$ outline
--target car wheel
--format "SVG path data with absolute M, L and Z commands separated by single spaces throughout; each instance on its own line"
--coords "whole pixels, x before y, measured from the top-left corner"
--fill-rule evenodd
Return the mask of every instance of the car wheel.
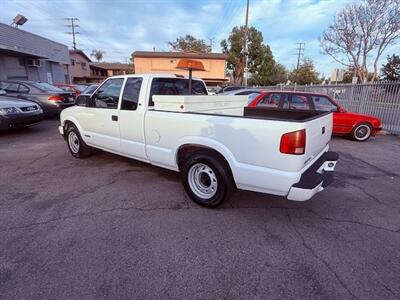
M 91 153 L 91 147 L 85 144 L 85 143 L 82 139 L 78 129 L 73 125 L 70 125 L 67 130 L 66 133 L 66 140 L 69 150 L 74 157 L 79 158 L 83 158 L 88 157 Z
M 216 207 L 222 204 L 226 198 L 230 196 L 234 186 L 228 164 L 216 155 L 208 151 L 197 151 L 185 161 L 181 169 L 182 173 L 182 179 L 185 190 L 191 199 L 198 204 L 205 207 L 212 208 Z
M 368 123 L 359 123 L 361 124 L 357 124 L 353 129 L 350 135 L 351 137 L 354 141 L 358 141 L 360 142 L 368 140 L 371 135 L 372 131 L 372 126 Z

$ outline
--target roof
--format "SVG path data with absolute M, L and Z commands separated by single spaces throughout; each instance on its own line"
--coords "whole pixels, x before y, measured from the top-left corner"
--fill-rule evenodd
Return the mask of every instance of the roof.
M 70 62 L 67 46 L 49 39 L 8 25 L 0 22 L 0 51 L 6 55 L 12 55 L 47 59 L 47 60 L 63 64 L 69 64 Z
M 101 62 L 96 63 L 92 63 L 91 65 L 102 69 L 111 70 L 131 70 L 133 69 L 133 65 L 121 63 L 116 62 L 116 63 L 103 62 Z
M 69 50 L 69 53 L 72 54 L 79 54 L 89 61 L 90 62 L 92 62 L 90 58 L 81 50 L 80 49 L 76 49 L 74 50 Z
M 208 59 L 222 59 L 226 60 L 229 56 L 223 53 L 211 53 L 189 52 L 165 52 L 143 51 L 135 51 L 133 54 L 134 57 L 142 57 L 163 58 L 187 58 Z

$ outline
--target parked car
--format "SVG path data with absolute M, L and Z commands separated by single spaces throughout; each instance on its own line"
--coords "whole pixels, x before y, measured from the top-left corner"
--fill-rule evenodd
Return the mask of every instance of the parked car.
M 62 109 L 74 105 L 75 100 L 71 92 L 67 92 L 50 84 L 42 82 L 30 81 L 4 80 L 6 81 L 0 81 L 0 89 L 5 91 L 7 96 L 32 101 L 40 105 L 46 116 L 51 116 L 58 115 Z
M 225 92 L 220 95 L 247 95 L 248 97 L 248 103 L 251 103 L 256 97 L 260 95 L 260 94 L 263 90 L 262 89 L 252 88 L 246 88 L 248 89 L 243 89 L 233 90 L 226 92 Z
M 246 89 L 248 87 L 244 86 L 227 86 L 223 87 L 219 90 L 217 94 L 224 93 L 231 91 L 242 89 Z
M 86 100 L 87 96 L 91 96 L 95 90 L 99 87 L 99 84 L 93 84 L 91 85 L 86 87 L 86 89 L 76 98 L 75 103 L 77 105 L 86 105 Z
M 11 97 L 4 96 L 6 93 L 0 90 L 0 130 L 6 130 L 24 127 L 30 126 L 39 123 L 43 118 L 43 112 L 39 105 L 33 102 L 29 101 L 16 99 Z
M 348 112 L 343 108 L 329 96 L 324 94 L 290 91 L 262 91 L 259 96 L 254 99 L 249 105 L 249 107 L 266 107 L 278 109 L 300 110 L 323 111 L 333 112 L 333 134 L 349 136 L 356 141 L 366 141 L 371 136 L 375 136 L 381 129 L 381 120 L 372 116 L 361 114 Z
M 338 154 L 328 151 L 332 130 L 332 112 L 301 112 L 244 107 L 246 103 L 246 97 L 208 96 L 204 81 L 194 79 L 192 83 L 194 96 L 181 96 L 188 94 L 188 78 L 178 77 L 174 75 L 137 74 L 111 77 L 104 81 L 94 94 L 87 97 L 87 105 L 70 107 L 61 112 L 59 130 L 66 140 L 69 151 L 75 158 L 83 158 L 89 156 L 93 147 L 142 161 L 165 168 L 181 172 L 184 187 L 190 198 L 202 206 L 215 207 L 221 204 L 235 188 L 284 196 L 291 200 L 302 201 L 307 200 L 331 183 Z M 232 112 L 232 103 L 239 101 L 243 105 Z
M 58 83 L 53 85 L 65 91 L 70 92 L 74 95 L 75 98 L 79 95 L 88 87 L 87 85 L 79 84 L 62 84 Z

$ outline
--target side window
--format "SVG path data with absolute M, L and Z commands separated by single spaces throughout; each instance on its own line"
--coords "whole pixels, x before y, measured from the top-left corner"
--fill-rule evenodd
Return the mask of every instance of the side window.
M 337 111 L 337 106 L 332 103 L 327 97 L 321 96 L 311 96 L 311 98 L 314 104 L 315 110 L 322 111 Z
M 29 93 L 30 89 L 24 85 L 20 84 L 19 87 L 19 92 L 22 93 Z
M 289 109 L 294 109 L 309 110 L 310 108 L 310 107 L 307 96 L 305 95 L 292 94 L 291 100 L 289 104 Z
M 3 84 L 2 89 L 9 93 L 18 93 L 18 90 L 19 84 L 15 83 L 4 83 L 4 86 Z
M 96 92 L 93 96 L 92 99 L 91 107 L 113 109 L 117 109 L 120 93 L 124 79 L 122 78 L 113 78 L 106 81 Z
M 128 78 L 126 83 L 122 97 L 121 108 L 121 110 L 136 110 L 137 108 L 139 97 L 142 82 L 142 78 Z
M 152 82 L 150 93 L 149 106 L 154 106 L 153 98 L 152 100 L 153 95 L 189 95 L 188 79 L 182 78 L 154 78 Z M 202 81 L 196 80 L 192 80 L 192 95 L 206 95 L 208 94 L 205 86 Z
M 282 99 L 285 102 L 287 102 L 287 95 L 285 94 L 268 94 L 264 96 L 258 104 L 257 106 L 272 107 L 279 107 L 279 105 Z

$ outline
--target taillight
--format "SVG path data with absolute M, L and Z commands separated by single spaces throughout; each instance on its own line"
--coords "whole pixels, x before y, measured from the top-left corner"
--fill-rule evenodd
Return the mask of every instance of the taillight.
M 283 135 L 282 134 L 280 145 L 280 151 L 281 153 L 297 155 L 301 155 L 305 153 L 306 139 L 306 133 L 305 129 L 304 129 L 296 131 L 287 133 Z
M 64 98 L 60 96 L 49 96 L 48 99 L 49 101 L 62 102 L 64 101 Z

